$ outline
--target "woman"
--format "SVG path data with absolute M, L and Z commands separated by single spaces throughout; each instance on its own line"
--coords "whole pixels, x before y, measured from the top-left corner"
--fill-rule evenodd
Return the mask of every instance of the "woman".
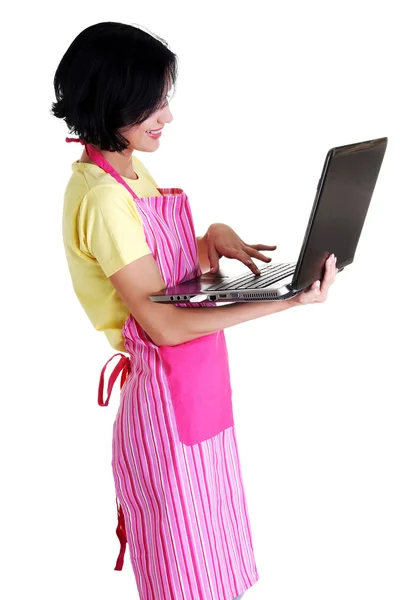
M 179 188 L 160 188 L 133 151 L 153 152 L 160 147 L 160 130 L 172 120 L 167 97 L 177 78 L 177 58 L 162 40 L 131 25 L 108 22 L 90 26 L 77 36 L 58 65 L 54 81 L 57 100 L 52 106 L 52 114 L 63 119 L 84 146 L 80 159 L 74 162 L 64 198 L 63 233 L 66 255 L 75 292 L 94 327 L 103 333 L 121 358 L 110 378 L 107 400 L 103 401 L 104 366 L 101 372 L 98 403 L 107 406 L 112 386 L 121 369 L 121 400 L 113 427 L 112 464 L 119 518 L 117 532 L 122 545 L 115 569 L 121 570 L 127 542 L 140 600 L 236 600 L 259 579 L 255 558 L 234 427 L 228 358 L 224 328 L 298 305 L 325 301 L 337 271 L 334 260 L 328 260 L 324 280 L 291 300 L 278 302 L 233 303 L 217 307 L 215 302 L 164 304 L 149 301 L 149 294 L 217 267 L 220 256 L 236 257 L 256 273 L 253 257 L 270 262 L 259 250 L 273 250 L 275 246 L 246 245 L 228 225 L 212 224 L 204 236 L 196 238 L 188 196 Z

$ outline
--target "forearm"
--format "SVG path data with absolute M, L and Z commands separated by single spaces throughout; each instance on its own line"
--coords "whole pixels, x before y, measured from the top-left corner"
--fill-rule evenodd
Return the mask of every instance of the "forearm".
M 209 307 L 193 307 L 195 308 L 173 307 L 177 310 L 172 312 L 168 338 L 163 343 L 172 346 L 192 340 L 241 323 L 286 310 L 296 305 L 290 299 L 280 301 L 245 303 L 231 303 L 223 306 Z

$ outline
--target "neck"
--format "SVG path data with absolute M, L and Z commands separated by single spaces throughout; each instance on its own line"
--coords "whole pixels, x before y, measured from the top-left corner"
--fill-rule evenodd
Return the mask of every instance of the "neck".
M 120 175 L 129 178 L 136 179 L 137 176 L 133 169 L 132 160 L 132 150 L 128 149 L 120 153 L 101 150 L 101 151 L 96 147 L 100 151 L 102 155 L 117 172 Z M 86 153 L 86 149 L 84 147 L 80 161 L 81 162 L 93 163 L 93 162 Z

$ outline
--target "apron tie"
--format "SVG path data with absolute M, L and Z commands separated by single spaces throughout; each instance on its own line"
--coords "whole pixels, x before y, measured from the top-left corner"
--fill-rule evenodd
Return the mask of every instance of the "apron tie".
M 66 137 L 65 140 L 67 142 L 79 142 L 83 145 L 85 145 L 85 142 L 80 138 L 76 138 Z
M 121 571 L 123 566 L 127 540 L 124 518 L 121 505 L 119 503 L 117 497 L 116 499 L 118 518 L 118 522 L 116 532 L 118 538 L 120 542 L 120 551 L 116 563 L 114 570 Z
M 116 353 L 106 362 L 101 371 L 98 392 L 98 404 L 101 406 L 107 406 L 110 398 L 113 386 L 120 372 L 121 372 L 120 388 L 122 388 L 126 378 L 130 370 L 130 361 L 129 357 L 121 353 Z M 118 538 L 120 542 L 120 550 L 114 570 L 122 570 L 127 541 L 124 517 L 121 506 L 116 496 L 116 498 L 118 521 L 116 532 Z M 106 400 L 103 399 L 104 385 L 104 376 L 105 370 L 108 364 L 116 355 L 121 357 L 111 373 L 108 383 L 107 390 L 108 395 Z
M 130 359 L 125 355 L 121 353 L 115 353 L 105 364 L 101 372 L 98 390 L 98 404 L 101 406 L 107 406 L 110 398 L 113 386 L 120 372 L 122 371 L 120 384 L 120 388 L 122 388 L 128 373 L 130 369 Z M 106 368 L 108 364 L 115 356 L 122 356 L 114 368 L 110 376 L 107 388 L 107 398 L 104 402 L 103 396 L 104 386 L 104 373 Z

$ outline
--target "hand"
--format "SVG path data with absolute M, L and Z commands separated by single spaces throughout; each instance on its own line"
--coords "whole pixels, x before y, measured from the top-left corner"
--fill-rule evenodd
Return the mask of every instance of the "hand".
M 271 258 L 264 256 L 259 250 L 275 250 L 277 246 L 273 246 L 260 244 L 250 245 L 245 243 L 234 231 L 231 227 L 222 223 L 215 223 L 210 226 L 206 235 L 210 265 L 210 271 L 214 273 L 219 269 L 219 259 L 223 256 L 239 260 L 247 266 L 256 274 L 261 274 L 258 268 L 251 258 L 252 257 L 257 258 L 267 263 L 271 262 Z
M 294 297 L 289 300 L 293 305 L 303 305 L 311 303 L 322 303 L 326 301 L 330 287 L 335 281 L 338 270 L 336 267 L 336 257 L 332 253 L 325 262 L 325 272 L 321 285 L 319 280 L 313 283 L 311 287 L 307 290 Z

